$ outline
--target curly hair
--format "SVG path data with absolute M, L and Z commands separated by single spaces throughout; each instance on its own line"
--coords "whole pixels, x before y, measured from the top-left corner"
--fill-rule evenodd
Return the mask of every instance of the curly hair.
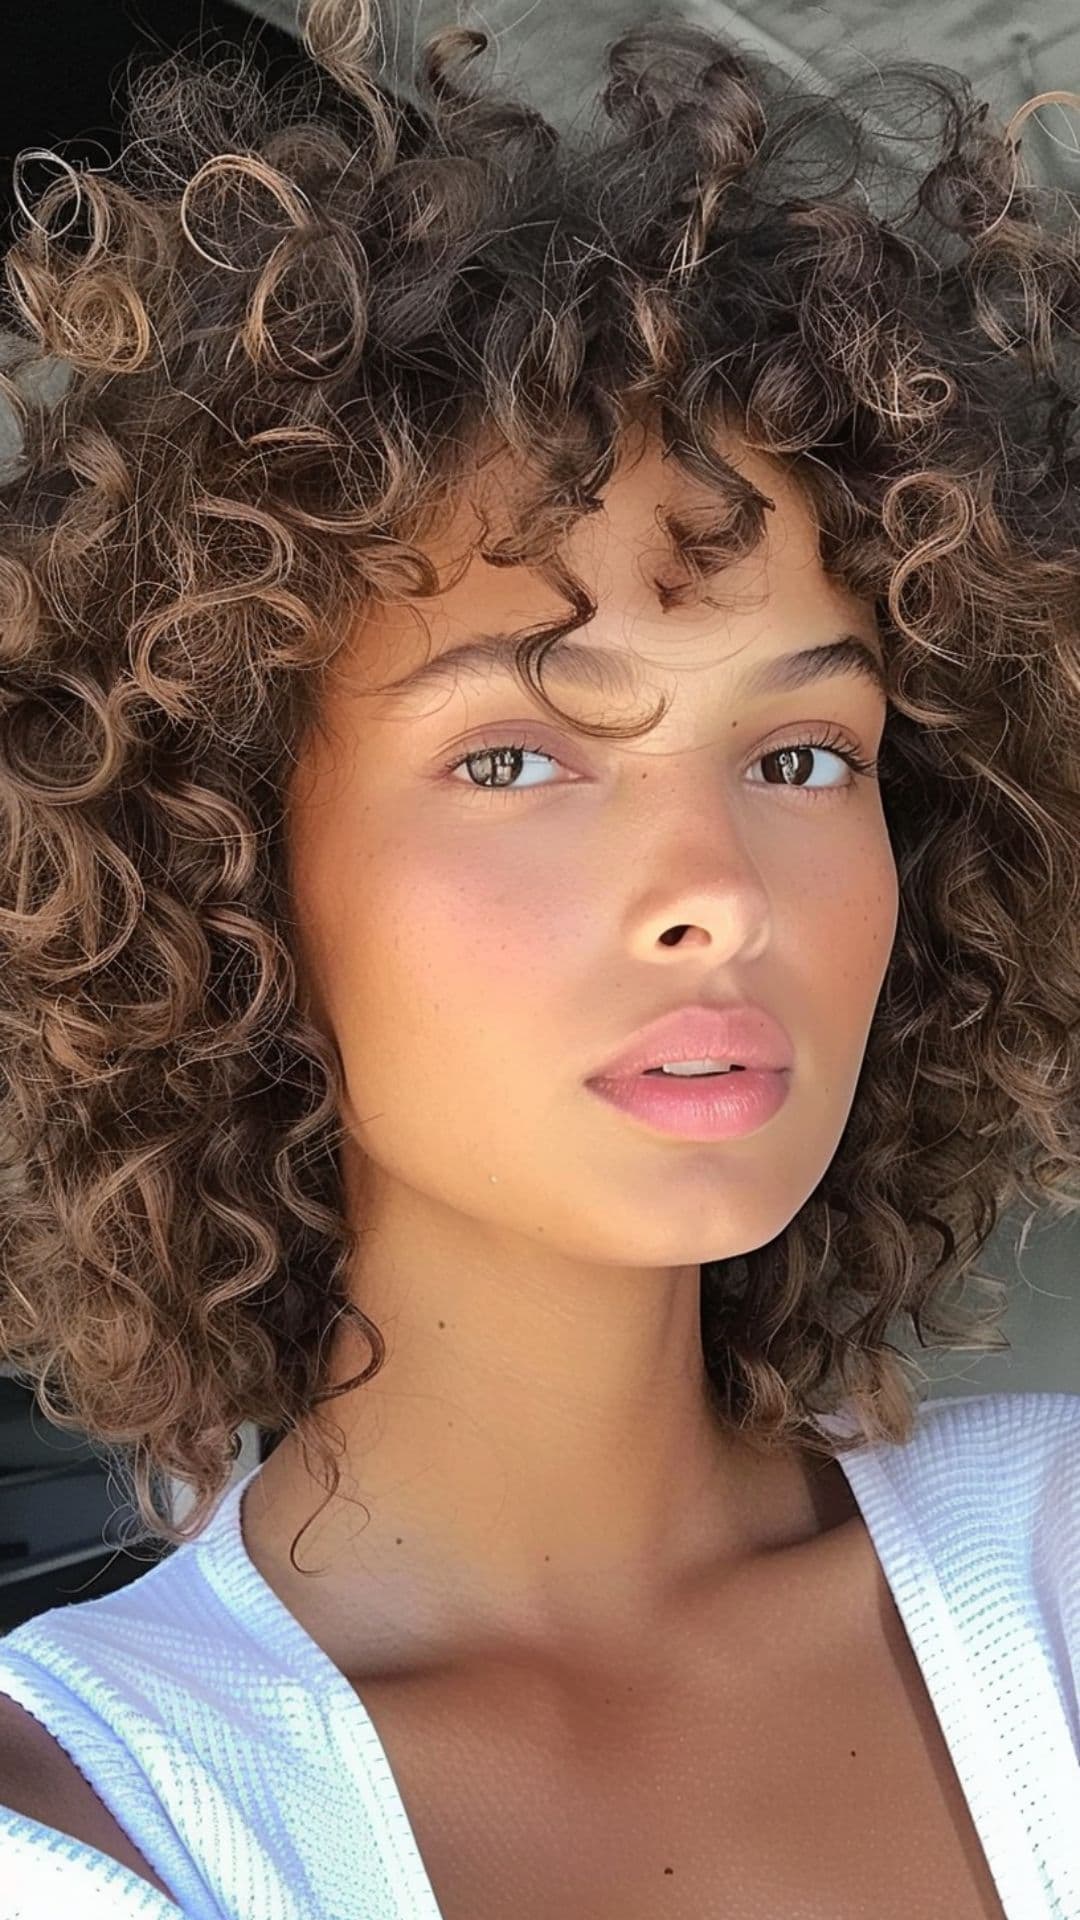
M 295 69 L 272 83 L 243 51 L 182 50 L 132 75 L 127 145 L 113 168 L 60 171 L 30 204 L 15 162 L 21 225 L 5 256 L 6 396 L 22 443 L 0 489 L 0 1349 L 54 1423 L 83 1431 L 122 1467 L 149 1533 L 174 1547 L 197 1534 L 229 1478 L 245 1422 L 278 1437 L 315 1419 L 318 1462 L 339 1478 L 319 1408 L 378 1372 L 385 1342 L 347 1288 L 360 1234 L 342 1205 L 341 1058 L 304 1006 L 290 911 L 282 794 L 339 649 L 366 606 L 439 590 L 420 538 L 446 512 L 482 441 L 512 454 L 524 481 L 502 538 L 482 537 L 486 562 L 526 565 L 569 602 L 569 620 L 522 633 L 514 666 L 521 684 L 566 722 L 542 687 L 545 654 L 596 610 L 561 545 L 612 475 L 627 422 L 647 415 L 713 508 L 664 518 L 685 577 L 658 584 L 662 605 L 720 604 L 707 582 L 762 539 L 769 501 L 720 454 L 721 428 L 784 464 L 814 509 L 823 567 L 877 609 L 889 680 L 881 791 L 901 891 L 898 927 L 847 1127 L 819 1187 L 769 1245 L 701 1267 L 702 1344 L 715 1417 L 758 1448 L 795 1442 L 821 1455 L 910 1437 L 915 1411 L 909 1363 L 887 1337 L 899 1318 L 920 1340 L 1001 1351 L 1006 1284 L 973 1264 L 1012 1199 L 1080 1210 L 1080 565 L 1076 435 L 1080 252 L 1075 205 L 1024 174 L 1015 130 L 1042 95 L 1002 127 L 953 70 L 897 58 L 871 77 L 932 108 L 931 149 L 887 218 L 869 188 L 903 186 L 901 164 L 868 132 L 864 72 L 820 90 L 666 9 L 612 41 L 594 122 L 560 134 L 533 108 L 462 78 L 488 36 L 446 27 L 421 49 L 411 100 L 375 80 L 369 0 L 312 0 Z M 326 1341 L 348 1313 L 372 1352 L 364 1371 L 327 1390 Z M 849 1403 L 858 1432 L 825 1440 L 815 1423 Z M 194 1496 L 181 1523 L 164 1496 L 170 1479 Z M 573 722 L 579 731 L 629 739 L 643 731 Z

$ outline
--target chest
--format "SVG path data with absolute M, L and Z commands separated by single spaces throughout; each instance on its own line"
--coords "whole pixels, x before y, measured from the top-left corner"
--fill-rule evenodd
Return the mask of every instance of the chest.
M 871 1577 L 870 1593 L 837 1595 L 834 1618 L 826 1623 L 812 1610 L 828 1596 L 803 1594 L 801 1608 L 777 1597 L 719 1620 L 693 1667 L 669 1671 L 662 1686 L 631 1673 L 579 1678 L 571 1698 L 512 1665 L 496 1676 L 361 1689 L 386 1750 L 444 1920 L 723 1920 L 911 1920 L 911 1915 L 949 1914 L 951 1920 L 1004 1920 L 1002 1907 L 914 1653 L 882 1577 Z

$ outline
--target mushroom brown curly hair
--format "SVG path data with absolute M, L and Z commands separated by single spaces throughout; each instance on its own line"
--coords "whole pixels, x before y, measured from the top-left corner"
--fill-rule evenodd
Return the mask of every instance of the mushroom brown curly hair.
M 878 609 L 890 694 L 879 779 L 901 894 L 897 933 L 844 1136 L 817 1189 L 770 1244 L 701 1267 L 702 1337 L 716 1419 L 763 1448 L 794 1441 L 822 1454 L 911 1434 L 913 1386 L 889 1330 L 909 1324 L 920 1343 L 994 1347 L 1007 1285 L 974 1265 L 1011 1201 L 1080 1208 L 1080 505 L 1077 422 L 1080 250 L 1075 206 L 1023 173 L 1016 130 L 1043 95 L 1001 127 L 952 70 L 902 60 L 874 67 L 872 87 L 919 99 L 935 123 L 910 182 L 868 129 L 864 73 L 820 91 L 668 10 L 613 42 L 594 124 L 559 134 L 536 110 L 463 77 L 488 36 L 454 26 L 431 36 L 417 63 L 415 99 L 397 99 L 375 79 L 368 0 L 312 0 L 297 69 L 273 84 L 248 59 L 179 52 L 133 74 L 128 145 L 113 169 L 61 171 L 31 203 L 15 168 L 22 222 L 5 258 L 6 396 L 22 440 L 0 492 L 0 1349 L 54 1423 L 81 1430 L 123 1466 L 147 1529 L 175 1546 L 198 1532 L 229 1476 L 244 1423 L 279 1436 L 376 1374 L 386 1346 L 346 1287 L 360 1236 L 342 1206 L 340 1057 L 301 992 L 284 849 L 283 791 L 339 650 L 365 608 L 438 590 L 419 539 L 444 517 L 483 443 L 513 457 L 523 485 L 483 560 L 528 566 L 569 605 L 568 620 L 522 633 L 515 668 L 523 688 L 565 722 L 542 686 L 545 655 L 595 610 L 561 543 L 599 501 L 631 420 L 654 420 L 666 455 L 715 504 L 666 521 L 686 578 L 660 587 L 666 606 L 718 605 L 714 577 L 760 542 L 770 501 L 721 455 L 721 429 L 784 464 L 814 509 L 826 571 Z M 371 1348 L 364 1372 L 327 1390 L 326 1342 L 345 1313 Z M 848 1402 L 860 1431 L 825 1441 L 814 1422 Z M 580 733 L 637 739 L 657 715 L 631 729 L 573 722 Z M 172 1479 L 194 1496 L 182 1523 L 164 1495 Z M 337 1487 L 332 1444 L 317 1448 Z

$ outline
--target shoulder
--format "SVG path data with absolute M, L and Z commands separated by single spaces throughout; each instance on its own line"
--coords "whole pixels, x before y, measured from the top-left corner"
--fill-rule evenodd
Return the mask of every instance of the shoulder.
M 882 1464 L 902 1475 L 908 1466 L 923 1475 L 929 1473 L 943 1490 L 955 1483 L 973 1493 L 981 1491 L 990 1503 L 1001 1497 L 1003 1474 L 1013 1496 L 1027 1488 L 1038 1493 L 1048 1478 L 1062 1481 L 1062 1492 L 1075 1476 L 1080 1435 L 1080 1393 L 1035 1390 L 961 1395 L 924 1403 L 918 1414 L 914 1438 L 907 1448 L 876 1450 Z
M 864 1515 L 896 1577 L 910 1584 L 921 1567 L 924 1583 L 933 1574 L 956 1610 L 986 1613 L 990 1598 L 1020 1615 L 1069 1613 L 1080 1651 L 1080 1604 L 1074 1572 L 1080 1550 L 1080 1394 L 1025 1391 L 970 1395 L 924 1404 L 909 1442 L 857 1450 L 843 1455 Z
M 78 1769 L 47 1729 L 11 1697 L 0 1693 L 0 1806 L 60 1831 L 119 1862 L 171 1899 L 170 1891 L 153 1872 Z

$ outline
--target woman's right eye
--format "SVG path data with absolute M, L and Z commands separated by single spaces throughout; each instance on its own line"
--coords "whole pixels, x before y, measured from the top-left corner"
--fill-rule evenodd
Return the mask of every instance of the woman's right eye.
M 551 782 L 534 782 L 526 786 L 508 785 L 520 770 L 516 763 L 521 756 L 529 754 L 547 761 L 553 766 L 561 764 L 547 751 L 528 742 L 500 742 L 474 746 L 445 765 L 444 772 L 449 775 L 473 762 L 480 762 L 480 780 L 463 780 L 455 783 L 469 787 L 471 791 L 484 794 L 505 793 L 510 795 L 535 790 L 537 785 L 547 785 Z M 489 778 L 494 784 L 484 784 Z

